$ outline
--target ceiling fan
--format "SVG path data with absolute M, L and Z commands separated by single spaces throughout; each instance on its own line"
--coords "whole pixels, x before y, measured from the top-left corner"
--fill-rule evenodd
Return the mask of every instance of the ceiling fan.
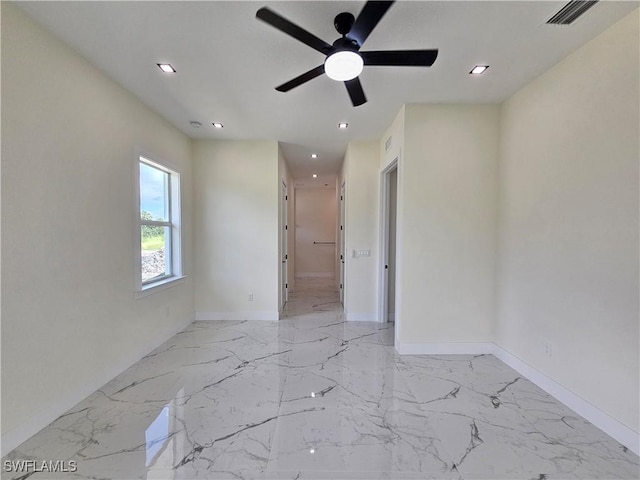
M 345 12 L 338 14 L 334 20 L 334 26 L 342 36 L 331 45 L 266 7 L 261 8 L 256 12 L 256 17 L 283 32 L 325 55 L 326 59 L 323 64 L 277 87 L 277 91 L 286 92 L 325 73 L 334 80 L 344 82 L 354 107 L 364 104 L 367 100 L 358 77 L 364 66 L 414 66 L 429 67 L 435 62 L 439 50 L 359 51 L 372 31 L 395 1 L 368 1 L 356 19 L 351 13 Z

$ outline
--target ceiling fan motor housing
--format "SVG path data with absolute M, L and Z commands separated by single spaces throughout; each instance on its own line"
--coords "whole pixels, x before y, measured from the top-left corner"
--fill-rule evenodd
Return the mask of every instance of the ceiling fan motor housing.
M 360 47 L 356 41 L 347 37 L 342 37 L 333 42 L 333 46 L 336 51 L 344 51 L 344 50 L 357 52 Z
M 355 21 L 355 17 L 350 13 L 344 12 L 337 15 L 334 20 L 334 25 L 337 31 L 343 36 L 347 34 L 351 29 Z

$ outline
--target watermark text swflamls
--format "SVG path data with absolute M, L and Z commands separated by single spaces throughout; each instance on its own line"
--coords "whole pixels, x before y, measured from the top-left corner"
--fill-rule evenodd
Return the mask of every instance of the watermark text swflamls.
M 73 460 L 66 461 L 58 460 L 5 460 L 3 464 L 3 468 L 5 472 L 27 473 L 53 472 L 68 473 L 77 471 L 77 462 Z

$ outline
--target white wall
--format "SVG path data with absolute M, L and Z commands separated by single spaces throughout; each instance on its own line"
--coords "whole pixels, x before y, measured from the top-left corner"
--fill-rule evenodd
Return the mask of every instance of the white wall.
M 345 183 L 345 239 L 346 243 L 344 307 L 346 320 L 358 320 L 375 321 L 377 308 L 378 223 L 378 210 L 379 146 L 378 142 L 352 141 L 348 146 L 343 166 L 343 176 Z M 354 249 L 361 250 L 370 250 L 370 257 L 353 258 L 352 253 Z
M 136 261 L 134 245 L 134 187 L 135 147 L 139 147 L 175 164 L 180 169 L 182 185 L 184 271 L 192 276 L 192 201 L 190 140 L 62 43 L 40 28 L 9 2 L 2 2 L 2 413 L 2 450 L 5 454 L 193 320 L 193 284 L 190 276 L 181 284 L 138 300 L 134 299 L 134 272 Z
M 276 141 L 203 141 L 193 141 L 195 208 L 194 228 L 195 246 L 195 302 L 196 318 L 202 320 L 239 319 L 278 320 L 279 237 L 278 222 L 280 183 L 278 175 L 278 146 Z M 253 301 L 248 300 L 253 293 Z
M 394 119 L 391 124 L 383 134 L 380 139 L 379 148 L 380 170 L 383 170 L 395 160 L 401 157 L 404 146 L 405 116 L 405 106 L 403 105 Z M 389 139 L 389 149 L 386 149 L 386 143 Z
M 495 312 L 494 291 L 496 240 L 496 202 L 499 108 L 494 105 L 406 105 L 405 110 L 404 148 L 400 160 L 398 220 L 400 232 L 398 239 L 401 252 L 399 275 L 399 323 L 395 345 L 440 342 L 492 342 Z
M 639 114 L 639 55 L 638 14 L 637 10 L 571 55 L 509 99 L 502 107 L 500 215 L 499 322 L 497 328 L 497 341 L 499 345 L 594 405 L 638 432 L 639 378 L 638 208 Z M 544 343 L 551 344 L 551 357 L 544 356 Z
M 336 244 L 314 244 L 314 242 L 335 242 L 336 234 L 337 208 L 335 187 L 297 187 L 295 191 L 295 276 L 300 277 L 320 277 L 335 278 L 336 254 Z

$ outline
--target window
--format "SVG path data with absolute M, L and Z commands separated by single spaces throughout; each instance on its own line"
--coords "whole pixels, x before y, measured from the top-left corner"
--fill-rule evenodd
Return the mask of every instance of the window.
M 147 290 L 153 287 L 166 284 L 182 277 L 181 264 L 180 233 L 180 180 L 179 173 L 143 156 L 139 156 L 138 175 L 138 187 L 139 211 L 137 215 L 139 238 L 139 254 L 136 277 L 139 291 Z

